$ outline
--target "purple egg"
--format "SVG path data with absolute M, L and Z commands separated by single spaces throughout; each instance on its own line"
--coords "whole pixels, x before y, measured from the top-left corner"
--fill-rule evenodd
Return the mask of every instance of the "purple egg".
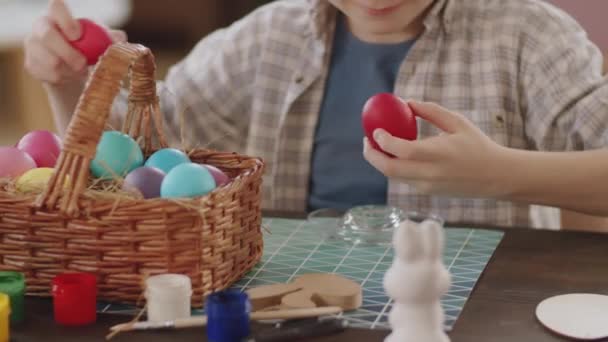
M 134 189 L 140 192 L 145 199 L 160 197 L 160 191 L 162 182 L 165 176 L 164 172 L 156 168 L 143 166 L 135 169 L 126 176 L 123 185 L 123 190 L 129 191 Z
M 224 185 L 228 183 L 229 181 L 229 177 L 222 171 L 216 167 L 214 166 L 205 164 L 204 166 L 207 168 L 213 177 L 216 183 L 216 186 L 219 187 Z

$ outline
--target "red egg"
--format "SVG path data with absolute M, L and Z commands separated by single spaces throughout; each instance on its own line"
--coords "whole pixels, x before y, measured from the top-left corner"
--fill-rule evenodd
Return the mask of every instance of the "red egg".
M 206 165 L 202 165 L 207 168 L 213 177 L 216 183 L 216 186 L 219 187 L 228 183 L 229 179 L 229 177 L 222 171 L 216 167 L 211 165 L 205 164 Z
M 78 19 L 81 26 L 81 36 L 78 40 L 70 41 L 71 45 L 79 51 L 86 57 L 88 65 L 95 65 L 100 57 L 104 54 L 108 47 L 112 45 L 112 40 L 110 35 L 105 29 L 89 19 Z
M 43 167 L 54 168 L 57 160 L 61 152 L 62 143 L 60 138 L 55 134 L 49 131 L 40 130 L 30 132 L 21 138 L 16 147 L 21 150 L 29 154 L 33 158 L 36 163 L 37 167 Z
M 392 135 L 403 139 L 412 140 L 417 140 L 417 127 L 416 118 L 412 110 L 406 102 L 392 94 L 388 93 L 380 93 L 368 99 L 364 106 L 362 116 L 362 122 L 365 133 L 371 144 L 374 148 L 394 158 L 394 156 L 382 150 L 373 138 L 373 134 L 376 129 L 382 128 Z

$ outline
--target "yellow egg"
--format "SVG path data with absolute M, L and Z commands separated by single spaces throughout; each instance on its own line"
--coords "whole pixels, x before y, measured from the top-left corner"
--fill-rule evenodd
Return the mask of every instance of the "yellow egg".
M 52 175 L 55 169 L 51 168 L 36 168 L 28 171 L 18 178 L 16 182 L 16 187 L 17 191 L 22 192 L 40 192 L 44 190 Z M 65 181 L 64 188 L 69 186 L 69 180 Z

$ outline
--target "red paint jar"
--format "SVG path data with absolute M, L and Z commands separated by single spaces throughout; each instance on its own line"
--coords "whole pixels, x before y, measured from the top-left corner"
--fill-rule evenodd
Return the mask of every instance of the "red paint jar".
M 54 278 L 52 282 L 52 291 L 54 307 L 54 315 L 56 323 L 63 325 L 74 326 L 86 325 L 95 323 L 96 319 L 96 301 L 97 293 L 96 278 L 94 275 L 85 273 L 69 273 L 59 275 Z

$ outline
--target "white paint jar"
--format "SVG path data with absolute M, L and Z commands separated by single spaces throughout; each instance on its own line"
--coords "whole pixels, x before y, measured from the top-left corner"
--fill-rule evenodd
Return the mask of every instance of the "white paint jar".
M 191 280 L 187 275 L 173 274 L 165 274 L 149 277 L 146 281 L 146 288 L 145 295 L 147 302 L 147 311 L 148 321 L 155 322 L 161 322 L 172 321 L 178 319 L 187 318 L 191 316 L 191 303 L 192 289 Z

